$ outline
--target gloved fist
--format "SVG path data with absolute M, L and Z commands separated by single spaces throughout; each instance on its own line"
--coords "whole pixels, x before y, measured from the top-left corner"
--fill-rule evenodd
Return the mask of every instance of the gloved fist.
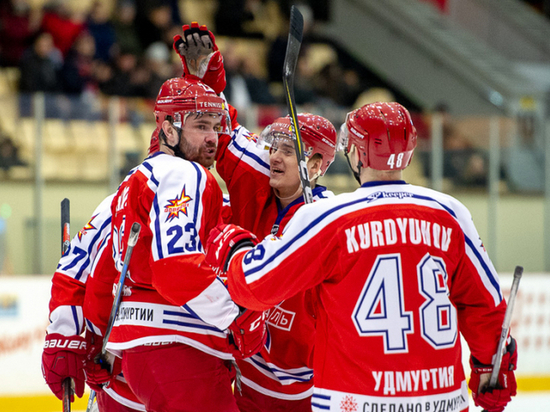
M 86 374 L 86 382 L 90 387 L 96 391 L 100 391 L 104 385 L 113 379 L 113 377 L 120 373 L 120 364 L 115 362 L 116 367 L 108 361 L 106 357 L 102 357 L 101 353 L 103 342 L 103 337 L 95 334 L 88 329 L 86 332 L 86 339 L 88 350 L 86 356 L 86 366 L 85 370 Z
M 251 356 L 260 351 L 265 343 L 267 338 L 266 317 L 265 312 L 254 311 L 245 309 L 232 323 L 229 327 L 234 344 L 238 350 L 233 353 L 236 359 L 243 359 Z
M 234 224 L 220 224 L 211 230 L 207 241 L 205 262 L 212 267 L 217 274 L 221 274 L 227 271 L 229 262 L 234 253 L 239 249 L 243 247 L 256 245 L 259 242 L 254 234 Z
M 75 386 L 75 392 L 78 397 L 82 397 L 84 390 L 84 383 L 85 377 L 84 370 L 86 362 L 86 343 L 84 338 L 78 335 L 68 336 L 64 336 L 60 334 L 48 334 L 46 337 L 42 359 L 42 372 L 47 384 L 55 395 L 61 400 L 63 399 L 63 381 L 67 378 L 73 378 Z M 71 392 L 71 402 L 74 402 L 74 396 Z
M 499 372 L 497 388 L 488 388 L 488 376 L 484 375 L 487 380 L 487 385 L 479 384 L 482 379 L 482 374 L 491 374 L 493 369 L 492 365 L 482 365 L 474 358 L 470 356 L 470 364 L 472 372 L 469 385 L 474 401 L 475 405 L 483 408 L 489 412 L 502 412 L 512 397 L 516 395 L 517 386 L 514 371 L 517 366 L 517 356 L 516 343 L 515 339 L 511 338 L 511 342 L 506 348 L 506 352 L 503 356 Z
M 192 22 L 191 26 L 187 25 L 182 26 L 183 36 L 179 35 L 174 36 L 174 40 L 173 47 L 180 57 L 183 67 L 184 77 L 189 76 L 197 78 L 210 87 L 219 95 L 226 87 L 226 78 L 222 55 L 215 42 L 215 38 L 211 31 L 207 29 L 206 25 L 199 26 L 197 22 Z

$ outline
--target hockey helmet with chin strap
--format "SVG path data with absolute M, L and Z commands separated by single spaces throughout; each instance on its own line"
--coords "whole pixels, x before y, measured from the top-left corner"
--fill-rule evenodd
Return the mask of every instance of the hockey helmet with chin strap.
M 161 87 L 156 100 L 154 111 L 156 121 L 157 129 L 161 131 L 163 120 L 170 120 L 174 127 L 178 129 L 181 139 L 181 131 L 184 127 L 186 119 L 190 114 L 219 116 L 220 124 L 216 131 L 219 133 L 229 133 L 231 124 L 228 111 L 227 104 L 224 99 L 218 96 L 211 88 L 200 81 L 195 79 L 185 78 L 173 78 L 166 81 Z M 174 150 L 177 146 L 172 147 L 168 146 Z M 175 150 L 176 155 L 180 150 Z
M 361 167 L 369 167 L 376 170 L 402 170 L 408 166 L 412 158 L 417 142 L 417 133 L 407 109 L 395 101 L 390 103 L 380 102 L 366 105 L 349 113 L 341 129 L 338 140 L 338 149 L 345 151 L 346 158 L 354 145 L 358 153 L 358 175 Z
M 328 168 L 334 160 L 336 149 L 337 133 L 335 128 L 331 122 L 321 116 L 315 115 L 308 113 L 300 113 L 298 116 L 298 124 L 304 147 L 304 153 L 306 157 L 310 158 L 316 154 L 322 155 L 322 163 L 320 169 L 320 175 L 323 176 Z M 286 138 L 294 140 L 291 130 L 290 117 L 286 116 L 277 119 L 270 125 L 265 128 L 260 135 L 259 144 L 269 147 L 276 143 L 278 138 Z

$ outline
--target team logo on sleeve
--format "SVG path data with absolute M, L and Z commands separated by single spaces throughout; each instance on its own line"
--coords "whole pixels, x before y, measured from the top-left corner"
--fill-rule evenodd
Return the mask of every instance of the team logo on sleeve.
M 169 202 L 164 208 L 164 212 L 169 214 L 167 215 L 166 222 L 172 221 L 175 218 L 179 218 L 180 212 L 187 216 L 187 208 L 192 198 L 185 194 L 185 186 L 184 184 L 181 194 L 174 199 L 167 201 Z
M 99 215 L 97 214 L 91 217 L 91 218 L 86 224 L 78 233 L 78 237 L 80 241 L 82 240 L 82 236 L 86 234 L 89 230 L 97 230 L 97 228 L 93 225 L 92 221 Z
M 249 131 L 243 135 L 246 139 L 255 143 L 259 142 L 258 141 L 258 136 L 254 133 Z

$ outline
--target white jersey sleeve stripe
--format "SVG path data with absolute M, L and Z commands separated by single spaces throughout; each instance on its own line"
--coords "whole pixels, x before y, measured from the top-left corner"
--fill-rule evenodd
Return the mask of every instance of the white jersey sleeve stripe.
M 197 173 L 197 183 L 195 197 L 194 214 L 193 214 L 195 222 L 195 226 L 197 231 L 198 232 L 202 214 L 202 208 L 200 208 L 201 202 L 201 194 L 204 189 L 202 186 L 203 177 L 203 173 L 197 164 L 193 162 L 190 162 L 195 169 Z M 203 252 L 202 243 L 199 236 L 197 236 L 197 251 Z
M 237 141 L 239 137 L 247 133 L 251 133 L 245 128 L 240 126 L 234 130 L 232 134 L 231 142 L 228 148 L 236 157 L 243 158 L 244 161 L 252 166 L 256 165 L 254 168 L 260 171 L 265 174 L 269 174 L 270 167 L 266 160 L 262 158 L 259 154 L 249 150 L 239 144 Z M 246 139 L 248 141 L 244 136 L 242 140 Z
M 157 252 L 156 261 L 164 258 L 163 250 L 161 241 L 160 226 L 160 208 L 158 202 L 158 196 L 155 194 L 152 207 L 155 216 L 154 219 L 155 236 L 154 237 L 156 240 L 156 248 Z
M 498 305 L 503 299 L 499 283 L 497 279 L 494 275 L 481 256 L 473 243 L 469 238 L 465 236 L 466 244 L 466 252 L 468 256 L 480 274 L 485 273 L 486 276 L 481 276 L 481 280 L 494 299 L 495 305 Z

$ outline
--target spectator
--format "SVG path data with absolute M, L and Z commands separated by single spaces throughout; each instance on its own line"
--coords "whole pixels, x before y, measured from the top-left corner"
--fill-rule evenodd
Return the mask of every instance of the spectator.
M 133 91 L 130 82 L 131 76 L 137 65 L 138 60 L 137 56 L 126 51 L 122 50 L 119 55 L 115 58 L 114 67 L 111 66 L 104 63 L 98 64 L 97 74 L 100 90 L 107 95 L 128 96 L 133 96 Z
M 318 95 L 329 99 L 339 106 L 348 107 L 352 106 L 360 94 L 363 90 L 358 74 L 352 69 L 344 69 L 337 61 L 327 64 L 315 77 L 315 88 Z
M 135 22 L 136 16 L 136 7 L 133 0 L 123 0 L 118 6 L 113 22 L 115 30 L 116 42 L 119 50 L 125 50 L 136 55 L 141 55 L 143 51 L 137 31 Z
M 140 13 L 136 19 L 136 23 L 139 28 L 138 35 L 140 38 L 141 46 L 144 50 L 152 44 L 159 41 L 166 42 L 166 33 L 170 31 L 174 25 L 172 17 L 172 10 L 170 4 L 165 0 L 150 0 L 146 5 L 145 13 Z M 171 48 L 171 38 L 169 45 Z
M 221 36 L 244 37 L 248 37 L 251 35 L 245 31 L 243 27 L 243 24 L 254 19 L 254 16 L 250 9 L 251 0 L 220 0 L 218 3 L 218 7 L 215 13 L 215 19 L 216 33 Z
M 87 29 L 95 41 L 95 59 L 106 61 L 110 61 L 112 57 L 113 53 L 112 49 L 116 41 L 115 29 L 110 20 L 110 11 L 106 3 L 101 1 L 96 1 L 93 5 L 87 21 Z
M 59 71 L 62 64 L 62 59 L 59 51 L 54 46 L 52 36 L 48 33 L 41 33 L 35 41 L 33 47 L 26 51 L 21 60 L 20 68 L 21 72 L 19 88 L 21 92 L 35 92 L 39 91 L 50 92 L 60 92 Z
M 80 94 L 87 89 L 96 89 L 95 82 L 93 77 L 94 57 L 96 50 L 96 45 L 93 36 L 84 31 L 76 40 L 74 44 L 71 48 L 63 64 L 62 72 L 63 92 L 70 94 Z
M 53 40 L 55 47 L 59 49 L 64 56 L 67 54 L 77 37 L 84 28 L 84 16 L 72 11 L 65 0 L 55 0 L 47 5 L 42 23 L 42 30 L 52 35 Z
M 443 177 L 451 179 L 453 183 L 458 186 L 485 186 L 487 182 L 487 160 L 485 155 L 480 149 L 475 147 L 456 126 L 446 103 L 442 102 L 435 106 L 434 112 L 439 113 L 442 117 L 443 148 L 444 152 L 443 171 Z M 425 176 L 429 176 L 431 172 L 431 152 L 423 154 Z M 428 123 L 431 125 L 431 118 Z
M 88 32 L 82 32 L 70 50 L 64 62 L 61 72 L 61 78 L 63 90 L 65 94 L 65 101 L 63 118 L 74 118 L 91 120 L 97 116 L 97 101 L 98 83 L 94 75 L 96 66 L 98 62 L 93 60 L 96 48 L 94 39 Z
M 0 167 L 4 172 L 8 172 L 12 166 L 24 166 L 27 164 L 22 160 L 21 160 L 18 153 L 19 149 L 14 143 L 10 137 L 0 134 Z
M 0 66 L 17 67 L 24 52 L 27 49 L 32 45 L 32 41 L 37 32 L 40 27 L 42 16 L 41 8 L 30 8 L 28 0 L 11 0 L 0 2 Z
M 237 54 L 234 48 L 228 47 L 224 52 L 224 63 L 226 72 L 227 84 L 224 93 L 229 101 L 237 108 L 240 113 L 250 108 L 251 103 L 262 104 L 273 104 L 277 103 L 275 99 L 270 92 L 268 83 L 257 74 L 258 68 L 252 67 L 252 61 Z

